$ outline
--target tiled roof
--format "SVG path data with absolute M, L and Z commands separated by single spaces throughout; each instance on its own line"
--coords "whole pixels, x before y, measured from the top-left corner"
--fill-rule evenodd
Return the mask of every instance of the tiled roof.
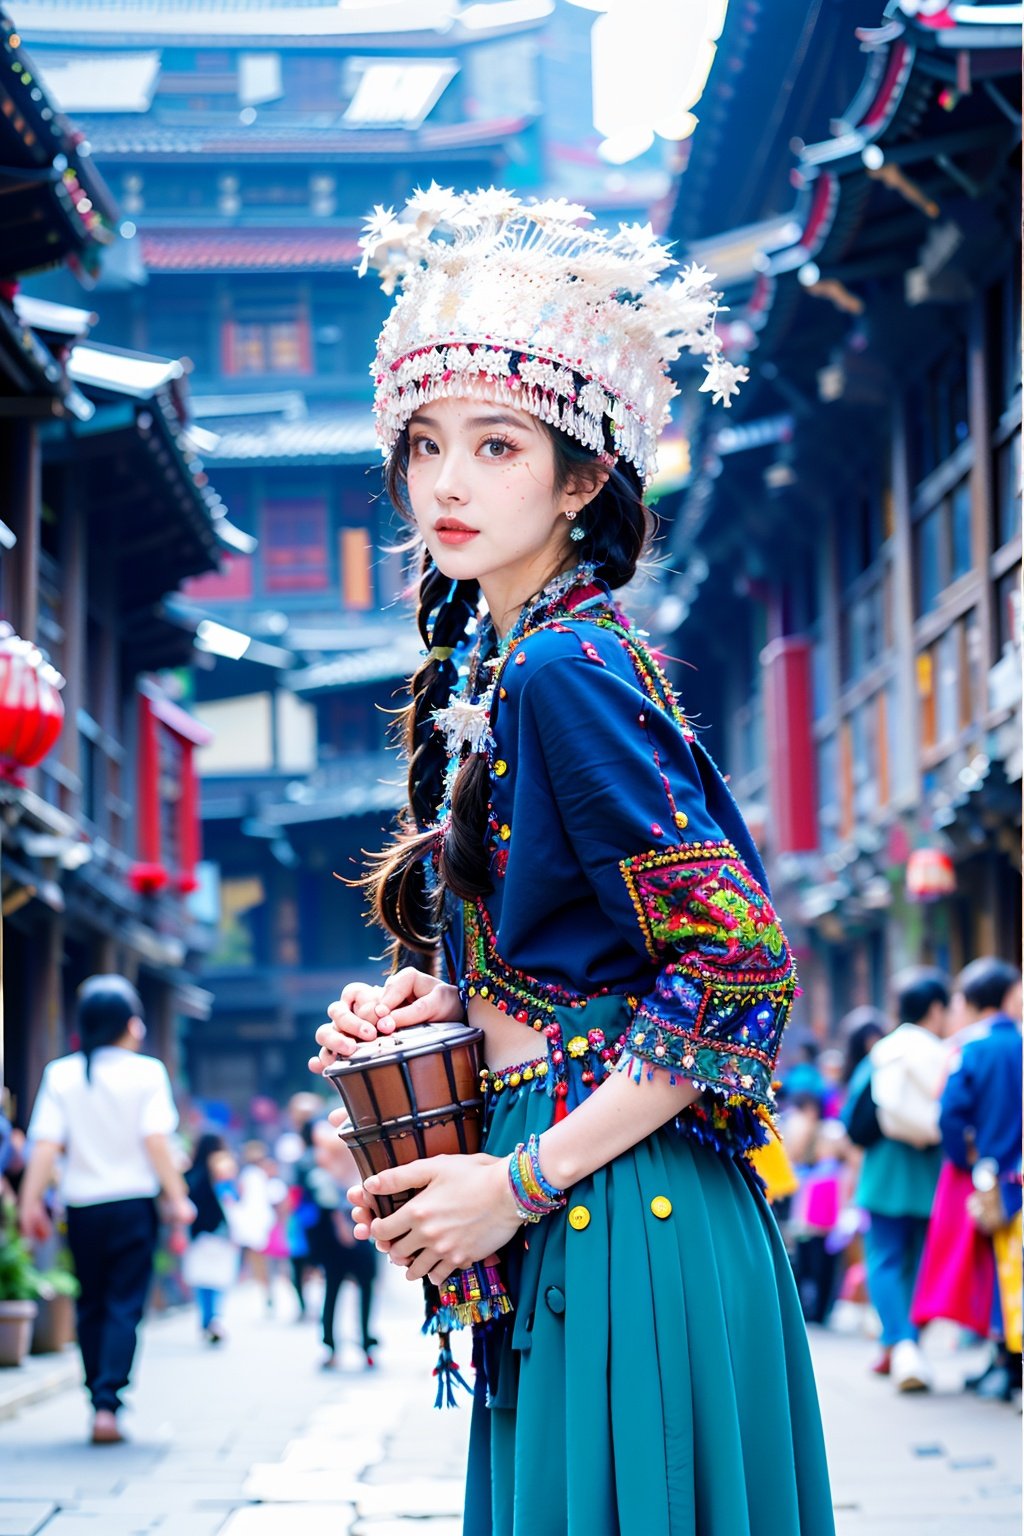
M 339 407 L 337 411 L 289 421 L 279 419 L 262 424 L 240 427 L 214 428 L 219 439 L 216 447 L 206 453 L 206 461 L 219 466 L 285 460 L 291 462 L 319 462 L 352 459 L 376 461 L 378 454 L 371 409 L 368 402 L 363 408 Z
M 184 271 L 195 272 L 315 269 L 333 269 L 350 265 L 358 260 L 360 252 L 355 235 L 349 233 L 325 229 L 275 233 L 263 231 L 169 232 L 141 233 L 143 260 L 148 270 L 159 272 Z
M 291 674 L 287 683 L 296 693 L 303 694 L 343 687 L 347 685 L 407 677 L 419 666 L 423 653 L 419 637 L 414 630 L 396 631 L 393 641 L 387 646 L 354 651 L 314 663 Z
M 173 157 L 200 155 L 227 160 L 261 156 L 316 157 L 318 162 L 401 157 L 421 158 L 501 145 L 520 134 L 534 119 L 521 115 L 477 122 L 427 125 L 419 129 L 345 130 L 336 114 L 326 114 L 326 121 L 260 122 L 241 127 L 236 118 L 200 116 L 190 123 L 171 123 L 149 120 L 108 119 L 82 114 L 93 154 L 99 159 L 145 155 Z

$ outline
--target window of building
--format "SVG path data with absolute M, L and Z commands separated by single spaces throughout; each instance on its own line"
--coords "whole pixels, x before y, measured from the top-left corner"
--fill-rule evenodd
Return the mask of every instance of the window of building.
M 281 57 L 277 52 L 261 53 L 241 53 L 238 59 L 238 99 L 241 106 L 259 106 L 279 99 L 283 93 L 282 84 Z
M 934 746 L 936 742 L 935 696 L 933 656 L 930 649 L 919 653 L 916 660 L 916 674 L 917 688 L 920 706 L 920 733 L 922 747 L 927 750 Z
M 367 609 L 373 607 L 373 550 L 369 528 L 364 527 L 342 529 L 340 535 L 340 559 L 342 579 L 342 596 L 345 607 L 351 609 Z
M 950 494 L 918 516 L 914 531 L 914 566 L 917 615 L 922 615 L 934 609 L 946 588 L 972 570 L 972 514 L 970 480 L 967 476 L 954 487 Z
M 383 748 L 389 717 L 373 706 L 377 702 L 365 689 L 351 688 L 321 697 L 317 702 L 320 755 L 324 760 L 342 757 L 353 752 L 379 751 Z
M 910 392 L 908 399 L 908 429 L 912 482 L 916 485 L 948 458 L 969 436 L 966 341 L 961 335 L 951 348 Z
M 1019 426 L 996 453 L 997 536 L 999 545 L 1007 544 L 1020 535 L 1022 523 L 1021 512 L 1021 431 Z
M 257 875 L 238 875 L 221 878 L 220 886 L 220 916 L 216 942 L 206 962 L 211 966 L 225 968 L 245 968 L 253 966 L 259 957 L 266 953 L 265 937 L 269 926 L 266 894 L 262 878 Z
M 201 604 L 210 601 L 249 599 L 252 594 L 252 556 L 234 554 L 222 557 L 220 570 L 207 573 L 183 583 L 183 594 Z
M 360 128 L 399 127 L 415 130 L 423 123 L 457 72 L 458 66 L 454 60 L 393 59 L 386 60 L 354 59 L 349 61 L 344 73 L 343 91 L 351 95 L 342 117 L 345 126 Z
M 880 570 L 864 580 L 869 583 L 840 608 L 840 652 L 842 680 L 844 684 L 854 681 L 863 675 L 881 658 L 885 644 L 885 573 Z
M 329 585 L 328 538 L 328 515 L 326 498 L 321 496 L 298 496 L 287 498 L 275 497 L 263 505 L 261 543 L 264 588 L 268 592 L 324 591 Z
M 936 743 L 941 745 L 953 741 L 959 732 L 960 706 L 959 638 L 958 631 L 959 626 L 955 625 L 943 633 L 933 648 L 933 659 L 936 705 L 935 709 L 936 731 Z
M 198 752 L 198 767 L 203 777 L 221 774 L 247 774 L 271 772 L 274 767 L 274 748 L 272 726 L 272 704 L 270 693 L 258 693 L 196 703 L 193 707 L 194 716 L 213 733 L 213 740 Z
M 838 769 L 838 738 L 834 732 L 820 741 L 817 750 L 817 778 L 820 837 L 822 851 L 826 853 L 834 850 L 837 842 L 837 829 L 840 815 Z
M 947 583 L 944 576 L 946 564 L 943 545 L 943 504 L 939 503 L 919 519 L 914 531 L 914 565 L 917 614 L 925 614 L 936 606 L 939 595 Z
M 991 364 L 990 383 L 993 414 L 998 418 L 1011 403 L 1021 388 L 1021 368 L 1022 358 L 1020 341 L 1022 320 L 1021 311 L 1021 251 L 1018 245 L 1014 257 L 1008 263 L 1005 275 L 989 289 L 987 296 L 988 354 Z
M 950 578 L 955 580 L 969 572 L 972 568 L 971 503 L 970 480 L 965 477 L 953 491 L 949 499 L 951 565 Z
M 180 815 L 180 803 L 186 766 L 186 754 L 191 754 L 192 746 L 171 730 L 164 729 L 157 732 L 157 753 L 160 841 L 163 862 L 171 868 L 180 868 L 182 861 Z
M 312 371 L 311 337 L 307 311 L 302 304 L 276 301 L 271 303 L 235 304 L 231 318 L 223 322 L 221 337 L 222 371 L 229 376 L 306 375 Z
M 1022 618 L 1021 569 L 1020 564 L 1001 578 L 997 588 L 998 602 L 998 637 L 1001 650 L 1007 647 L 1019 649 L 1022 643 Z

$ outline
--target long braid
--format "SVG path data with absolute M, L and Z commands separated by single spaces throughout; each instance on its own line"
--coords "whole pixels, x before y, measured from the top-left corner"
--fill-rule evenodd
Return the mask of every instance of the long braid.
M 424 550 L 416 625 L 429 653 L 411 681 L 412 702 L 404 717 L 404 743 L 409 762 L 408 788 L 410 808 L 419 831 L 434 823 L 440 801 L 447 754 L 443 736 L 434 728 L 433 711 L 446 706 L 458 676 L 452 654 L 464 639 L 478 609 L 480 590 L 477 581 L 454 582 L 435 567 L 428 552 Z
M 434 850 L 435 834 L 433 828 L 442 796 L 447 753 L 442 735 L 434 728 L 433 711 L 447 704 L 458 673 L 452 654 L 464 640 L 479 605 L 479 584 L 475 581 L 453 582 L 435 567 L 427 551 L 423 551 L 416 622 L 428 654 L 410 682 L 411 701 L 401 716 L 401 733 L 408 761 L 408 809 L 399 819 L 397 840 L 380 854 L 371 856 L 367 875 L 362 883 L 370 894 L 374 916 L 396 937 L 391 953 L 395 965 L 413 963 L 431 966 L 437 949 L 437 906 L 427 886 L 425 861 Z

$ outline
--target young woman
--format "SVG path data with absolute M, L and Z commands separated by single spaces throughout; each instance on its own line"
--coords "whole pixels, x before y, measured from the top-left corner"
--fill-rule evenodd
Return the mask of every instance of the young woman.
M 452 1271 L 499 1254 L 515 1311 L 480 1330 L 464 1531 L 471 1536 L 831 1536 L 833 1524 L 818 1409 L 800 1309 L 785 1252 L 747 1159 L 764 1138 L 772 1070 L 796 983 L 790 954 L 771 907 L 762 866 L 734 801 L 676 702 L 664 674 L 611 594 L 632 580 L 650 531 L 641 491 L 672 393 L 667 367 L 683 346 L 708 358 L 705 386 L 727 403 L 742 373 L 721 359 L 706 274 L 690 269 L 669 285 L 654 281 L 670 260 L 645 229 L 608 236 L 578 228 L 582 208 L 526 205 L 495 189 L 459 199 L 432 186 L 397 216 L 379 211 L 365 239 L 366 257 L 404 287 L 377 345 L 377 411 L 391 497 L 406 510 L 423 545 L 419 623 L 427 648 L 406 718 L 410 812 L 402 832 L 367 879 L 378 918 L 419 965 L 399 967 L 382 986 L 348 985 L 319 1032 L 315 1071 L 380 1033 L 424 1020 L 467 1019 L 484 1030 L 489 1092 L 485 1153 L 427 1160 L 380 1175 L 352 1192 L 358 1236 L 372 1240 L 412 1278 L 441 1284 Z M 375 1193 L 417 1190 L 395 1217 L 376 1217 Z
M 239 1246 L 231 1229 L 233 1216 L 238 1207 L 237 1164 L 220 1133 L 206 1132 L 198 1139 L 186 1180 L 189 1195 L 196 1209 L 183 1266 L 183 1277 L 192 1290 L 198 1309 L 201 1334 L 209 1345 L 220 1345 L 227 1337 L 222 1319 L 226 1294 L 237 1280 L 240 1258 Z

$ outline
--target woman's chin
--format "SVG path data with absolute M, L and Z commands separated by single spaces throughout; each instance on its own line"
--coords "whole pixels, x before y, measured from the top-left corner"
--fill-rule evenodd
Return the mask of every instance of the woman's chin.
M 427 546 L 434 564 L 442 574 L 454 580 L 469 580 L 478 579 L 481 573 L 481 555 L 474 549 L 479 540 L 479 536 L 465 545 L 450 546 L 433 539 L 427 541 Z

